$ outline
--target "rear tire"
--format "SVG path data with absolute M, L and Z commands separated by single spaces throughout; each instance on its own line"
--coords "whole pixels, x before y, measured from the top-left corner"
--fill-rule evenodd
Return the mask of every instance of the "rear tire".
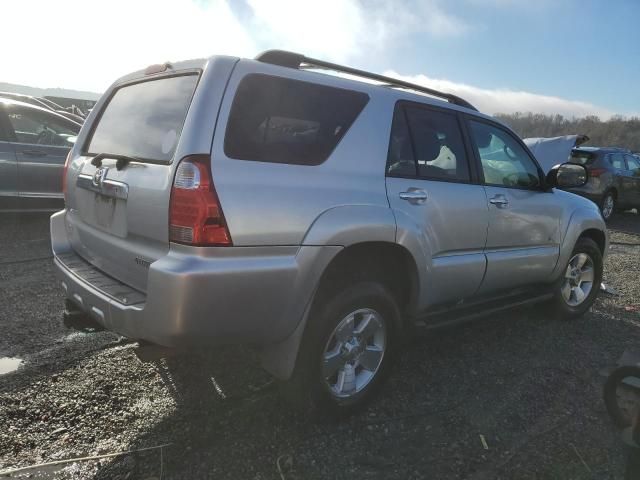
M 613 191 L 606 192 L 601 201 L 599 207 L 604 220 L 607 222 L 610 220 L 617 209 L 617 204 L 616 197 Z
M 549 302 L 553 312 L 563 319 L 574 319 L 582 316 L 593 304 L 599 292 L 603 273 L 603 265 L 602 254 L 598 246 L 592 239 L 583 237 L 577 241 L 566 267 L 561 276 L 554 285 L 554 298 Z
M 302 412 L 338 417 L 359 411 L 373 396 L 388 375 L 399 340 L 400 313 L 395 300 L 385 287 L 375 281 L 361 281 L 329 295 L 315 307 L 309 319 L 301 345 L 293 375 L 283 386 L 283 393 L 286 399 Z

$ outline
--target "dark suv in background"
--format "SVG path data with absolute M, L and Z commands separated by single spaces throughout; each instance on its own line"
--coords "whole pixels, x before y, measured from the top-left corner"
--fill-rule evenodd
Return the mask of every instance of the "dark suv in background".
M 571 162 L 579 163 L 585 166 L 589 172 L 589 179 L 586 185 L 578 188 L 567 189 L 574 193 L 586 197 L 598 204 L 605 220 L 609 219 L 616 210 L 623 210 L 633 208 L 640 208 L 640 156 L 632 154 L 629 150 L 617 148 L 581 147 L 573 149 L 571 156 Z

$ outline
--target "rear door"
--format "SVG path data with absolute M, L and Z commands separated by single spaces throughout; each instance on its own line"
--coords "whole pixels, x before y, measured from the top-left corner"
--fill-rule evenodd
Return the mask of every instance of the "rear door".
M 397 218 L 405 217 L 421 231 L 420 241 L 429 268 L 429 285 L 424 285 L 430 304 L 461 300 L 472 296 L 478 289 L 484 276 L 486 263 L 483 251 L 487 235 L 488 212 L 484 188 L 473 181 L 459 118 L 455 112 L 425 106 L 409 102 L 401 102 L 396 105 L 389 149 L 386 184 L 389 202 Z
M 617 193 L 617 203 L 621 206 L 631 205 L 633 201 L 633 179 L 627 167 L 627 163 L 625 160 L 625 155 L 622 153 L 613 153 L 609 155 L 609 161 L 613 168 L 613 185 L 615 186 Z
M 640 158 L 632 155 L 625 155 L 625 158 L 627 167 L 626 174 L 629 183 L 628 198 L 629 196 L 628 204 L 633 207 L 640 208 Z
M 486 246 L 487 270 L 481 292 L 496 291 L 545 281 L 552 272 L 558 259 L 561 234 L 560 223 L 562 208 L 554 197 L 553 191 L 542 191 L 542 172 L 521 141 L 503 127 L 488 121 L 468 118 L 468 129 L 483 176 L 489 211 L 489 226 Z
M 15 104 L 6 104 L 5 109 L 9 122 L 14 133 L 15 142 L 14 147 L 16 152 L 19 200 L 20 208 L 28 209 L 51 208 L 62 208 L 62 176 L 64 161 L 81 127 L 58 115 L 36 108 Z
M 12 210 L 17 208 L 17 165 L 14 148 L 9 135 L 10 127 L 4 109 L 4 105 L 0 102 L 0 210 Z

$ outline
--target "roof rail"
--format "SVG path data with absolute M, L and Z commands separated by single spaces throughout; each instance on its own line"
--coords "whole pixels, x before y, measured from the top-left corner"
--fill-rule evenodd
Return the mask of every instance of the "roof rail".
M 268 50 L 256 56 L 255 60 L 262 62 L 290 68 L 316 68 L 325 69 L 348 74 L 381 82 L 386 86 L 396 88 L 404 88 L 424 93 L 447 100 L 450 103 L 477 111 L 477 109 L 470 103 L 458 96 L 415 84 L 385 76 L 325 61 L 307 57 L 301 54 L 280 50 Z

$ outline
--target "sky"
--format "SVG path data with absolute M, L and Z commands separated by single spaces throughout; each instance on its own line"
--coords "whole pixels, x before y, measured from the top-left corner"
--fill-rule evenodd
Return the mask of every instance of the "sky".
M 580 116 L 640 115 L 640 1 L 634 0 L 272 0 L 2 0 L 3 26 L 0 35 L 4 46 L 0 68 L 0 81 L 44 88 L 60 87 L 101 93 L 119 76 L 155 63 L 224 54 L 251 58 L 265 49 L 279 48 L 402 78 L 463 96 L 485 113 L 533 112 Z

